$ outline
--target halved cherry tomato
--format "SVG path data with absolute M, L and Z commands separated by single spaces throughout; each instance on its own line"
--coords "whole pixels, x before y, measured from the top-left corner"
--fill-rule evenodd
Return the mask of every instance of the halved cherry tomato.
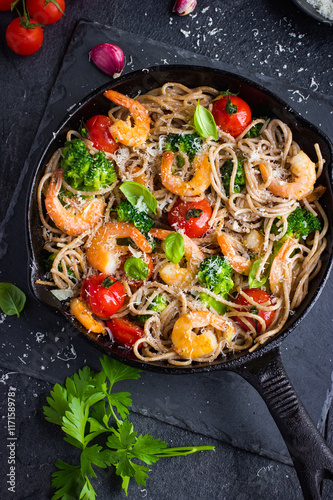
M 39 23 L 46 25 L 52 24 L 60 20 L 64 13 L 65 7 L 65 0 L 49 0 L 48 4 L 45 0 L 26 0 L 26 6 L 29 13 L 32 18 Z
M 32 19 L 29 21 L 19 17 L 13 20 L 8 26 L 6 32 L 6 40 L 9 47 L 18 54 L 23 55 L 30 55 L 38 51 L 42 44 L 43 40 L 43 29 L 38 25 L 34 27 L 37 23 Z
M 143 328 L 136 325 L 127 319 L 125 318 L 115 318 L 106 323 L 112 334 L 115 340 L 126 347 L 131 348 L 138 339 L 142 338 L 144 332 Z
M 258 289 L 244 289 L 243 291 L 257 303 L 260 304 L 268 302 L 268 305 L 273 305 L 273 297 L 263 290 L 256 288 Z M 266 311 L 250 306 L 256 309 L 253 314 L 258 314 L 262 318 L 263 318 L 266 324 L 266 328 L 268 328 L 272 322 L 275 316 L 276 311 Z M 260 321 L 256 321 L 252 318 L 246 318 L 248 322 L 252 324 L 258 334 L 261 332 L 262 328 Z M 235 304 L 249 306 L 249 303 L 242 295 L 238 294 L 235 300 Z M 240 327 L 246 331 L 248 331 L 248 327 L 245 324 L 240 317 L 235 316 L 233 318 L 235 322 L 239 324 Z M 252 312 L 251 309 L 239 309 L 237 310 L 243 312 L 248 311 Z
M 186 202 L 178 199 L 168 215 L 168 220 L 171 227 L 176 230 L 184 230 L 186 235 L 192 238 L 197 238 L 203 236 L 209 228 L 209 223 L 212 213 L 212 208 L 206 200 L 202 200 L 197 202 Z
M 226 132 L 235 137 L 241 134 L 252 121 L 252 115 L 250 107 L 244 100 L 237 96 L 233 95 L 226 95 L 216 101 L 213 106 L 212 112 L 216 125 Z
M 114 153 L 119 146 L 119 142 L 118 145 L 110 133 L 109 128 L 113 122 L 108 116 L 104 115 L 95 115 L 89 119 L 86 123 L 86 127 L 89 133 L 89 137 L 92 141 L 95 148 L 110 153 Z
M 121 282 L 106 274 L 100 274 L 98 275 L 92 275 L 84 279 L 81 288 L 81 297 L 90 307 L 92 311 L 96 316 L 104 318 L 109 318 L 119 310 L 124 303 L 126 293 Z
M 120 273 L 122 278 L 123 278 L 127 281 L 129 285 L 135 288 L 138 288 L 150 278 L 153 272 L 153 270 L 154 266 L 152 257 L 148 254 L 145 254 L 144 258 L 142 255 L 142 260 L 147 264 L 148 268 L 148 275 L 146 279 L 147 280 L 136 280 L 132 279 L 125 273 L 124 269 L 124 265 L 127 259 L 134 256 L 131 252 L 128 252 L 121 257 L 121 261 L 119 269 L 119 273 Z

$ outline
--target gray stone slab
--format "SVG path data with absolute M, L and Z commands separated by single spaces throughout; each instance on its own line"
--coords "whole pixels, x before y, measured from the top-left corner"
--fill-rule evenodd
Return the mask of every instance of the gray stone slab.
M 298 111 L 333 137 L 332 113 L 333 103 L 329 97 L 300 88 L 286 82 L 246 71 L 234 66 L 158 42 L 95 23 L 81 22 L 76 30 L 51 94 L 50 99 L 31 151 L 30 161 L 25 164 L 15 193 L 0 230 L 3 237 L 0 248 L 2 276 L 18 285 L 27 292 L 27 279 L 28 265 L 24 239 L 25 201 L 27 184 L 33 165 L 45 141 L 74 104 L 95 88 L 107 82 L 108 78 L 97 70 L 88 60 L 87 53 L 97 43 L 108 41 L 121 45 L 127 57 L 125 72 L 157 64 L 181 63 L 206 65 L 225 69 L 260 82 L 286 100 Z M 289 463 L 290 459 L 284 444 L 262 400 L 250 386 L 235 374 L 218 372 L 203 375 L 179 376 L 154 374 L 145 372 L 139 383 L 129 387 L 135 396 L 135 412 L 221 440 L 238 447 Z M 63 318 L 39 304 L 28 293 L 28 302 L 20 320 L 1 315 L 0 334 L 0 364 L 10 370 L 30 375 L 49 382 L 61 381 L 86 363 L 98 369 L 100 353 L 89 346 Z M 319 301 L 304 321 L 283 344 L 283 359 L 291 379 L 315 423 L 322 427 L 326 420 L 327 396 L 332 368 L 331 350 L 332 298 L 333 281 L 331 277 Z

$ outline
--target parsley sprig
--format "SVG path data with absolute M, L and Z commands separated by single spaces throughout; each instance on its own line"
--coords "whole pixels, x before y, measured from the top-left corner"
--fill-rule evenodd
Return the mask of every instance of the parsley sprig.
M 77 465 L 72 465 L 60 460 L 55 462 L 57 469 L 52 475 L 52 485 L 56 490 L 51 500 L 75 498 L 87 500 L 95 500 L 97 495 L 91 483 L 91 479 L 96 477 L 95 467 L 106 468 L 114 465 L 116 473 L 122 478 L 122 486 L 127 496 L 130 478 L 134 478 L 139 485 L 145 486 L 150 465 L 165 457 L 184 456 L 198 451 L 215 450 L 213 446 L 197 446 L 168 448 L 166 443 L 149 435 L 138 435 L 132 424 L 127 418 L 132 402 L 129 392 L 113 392 L 113 388 L 116 383 L 125 380 L 134 380 L 140 378 L 140 371 L 105 356 L 101 359 L 102 371 L 95 373 L 87 366 L 72 376 L 67 378 L 64 385 L 56 384 L 47 399 L 48 406 L 43 407 L 46 420 L 60 426 L 65 434 L 64 440 L 80 450 L 80 457 Z M 98 444 L 91 444 L 99 435 Z M 104 434 L 104 447 L 101 443 Z

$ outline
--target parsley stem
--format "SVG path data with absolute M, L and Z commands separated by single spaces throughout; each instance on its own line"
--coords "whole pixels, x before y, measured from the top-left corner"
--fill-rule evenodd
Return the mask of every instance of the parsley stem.
M 161 454 L 155 455 L 160 458 L 166 457 L 177 456 L 184 456 L 200 451 L 215 451 L 215 447 L 213 446 L 197 446 L 191 447 L 193 446 L 189 447 L 178 447 L 168 448 L 164 450 Z

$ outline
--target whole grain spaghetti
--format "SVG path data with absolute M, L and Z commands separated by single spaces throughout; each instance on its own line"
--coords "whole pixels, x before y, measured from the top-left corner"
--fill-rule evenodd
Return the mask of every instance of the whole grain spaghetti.
M 147 362 L 166 360 L 171 365 L 188 365 L 194 362 L 208 362 L 238 351 L 253 350 L 281 331 L 288 318 L 306 297 L 310 282 L 321 268 L 320 257 L 326 246 L 327 217 L 318 200 L 326 189 L 315 183 L 322 173 L 324 162 L 318 145 L 313 146 L 317 159 L 315 164 L 293 139 L 291 128 L 277 118 L 252 117 L 237 136 L 219 125 L 216 138 L 195 128 L 196 113 L 215 112 L 216 104 L 222 99 L 219 88 L 201 87 L 191 89 L 178 83 L 168 83 L 134 99 L 109 90 L 104 95 L 115 104 L 104 119 L 94 117 L 94 128 L 87 125 L 87 129 L 68 131 L 66 144 L 53 155 L 39 184 L 37 201 L 50 268 L 41 284 L 50 287 L 84 326 L 92 336 L 106 335 L 132 349 L 138 359 Z M 102 289 L 115 309 L 101 309 L 95 286 L 99 278 Z M 233 98 L 227 94 L 226 102 L 236 114 Z M 116 294 L 112 291 L 116 282 L 122 291 Z M 96 131 L 108 136 L 105 144 Z

